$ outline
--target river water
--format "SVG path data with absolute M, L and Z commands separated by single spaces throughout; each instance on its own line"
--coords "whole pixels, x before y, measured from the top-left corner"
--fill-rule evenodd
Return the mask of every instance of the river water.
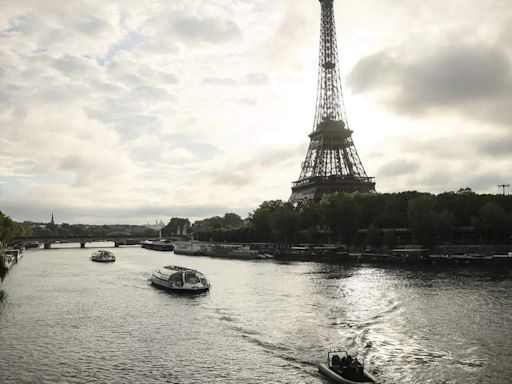
M 0 305 L 0 383 L 296 383 L 329 383 L 317 372 L 316 364 L 325 359 L 327 350 L 337 347 L 354 351 L 381 383 L 512 383 L 512 270 L 491 271 L 401 267 L 354 266 L 296 262 L 286 263 L 270 260 L 247 261 L 176 255 L 133 247 L 113 249 L 118 261 L 109 264 L 95 263 L 88 260 L 93 248 L 72 248 L 68 246 L 49 250 L 28 250 L 3 283 L 7 296 Z M 155 289 L 147 282 L 152 270 L 170 263 L 195 268 L 206 274 L 212 284 L 211 292 L 194 296 L 182 296 Z

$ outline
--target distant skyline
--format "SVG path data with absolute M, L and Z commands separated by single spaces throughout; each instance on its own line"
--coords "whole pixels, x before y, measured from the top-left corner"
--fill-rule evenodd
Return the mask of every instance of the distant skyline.
M 316 94 L 320 17 L 320 5 L 317 0 L 183 0 L 142 2 L 133 0 L 70 2 L 51 0 L 4 0 L 0 5 L 0 210 L 15 220 L 48 221 L 53 210 L 57 222 L 138 224 L 175 216 L 195 219 L 234 212 L 244 217 L 266 199 L 288 199 L 306 153 L 313 122 Z M 412 190 L 436 193 L 468 187 L 479 193 L 502 193 L 497 184 L 512 184 L 512 34 L 512 3 L 508 0 L 406 0 L 334 0 L 345 107 L 355 143 L 368 175 L 375 177 L 377 192 Z

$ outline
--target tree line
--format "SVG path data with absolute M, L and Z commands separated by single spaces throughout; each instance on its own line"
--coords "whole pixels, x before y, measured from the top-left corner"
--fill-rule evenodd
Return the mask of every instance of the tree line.
M 319 202 L 312 202 L 298 206 L 279 200 L 264 201 L 245 220 L 233 212 L 192 222 L 187 218 L 173 217 L 161 231 L 162 236 L 187 235 L 202 241 L 231 242 L 259 242 L 278 243 L 284 246 L 302 243 L 335 243 L 353 247 L 393 247 L 404 236 L 408 235 L 412 243 L 428 246 L 451 243 L 463 228 L 483 244 L 497 244 L 510 243 L 512 234 L 512 195 L 477 194 L 467 188 L 458 191 L 434 194 L 412 191 L 378 194 L 335 194 L 327 196 Z M 0 248 L 5 245 L 14 237 L 29 236 L 76 236 L 100 237 L 115 233 L 155 237 L 159 235 L 158 231 L 144 226 L 124 225 L 105 225 L 16 223 L 0 212 Z
M 392 247 L 397 241 L 397 234 L 405 231 L 412 236 L 411 242 L 425 246 L 430 246 L 452 242 L 457 232 L 464 228 L 477 237 L 479 242 L 489 244 L 510 243 L 512 232 L 512 196 L 477 194 L 466 188 L 455 192 L 446 192 L 437 195 L 413 191 L 396 193 L 374 194 L 337 194 L 329 195 L 319 202 L 312 202 L 298 207 L 280 200 L 265 201 L 256 209 L 238 227 L 223 227 L 197 231 L 194 236 L 199 240 L 205 240 L 235 242 L 272 242 L 287 245 L 302 243 L 335 243 L 353 246 Z
M 120 224 L 108 225 L 69 224 L 67 223 L 58 224 L 52 223 L 42 223 L 24 222 L 19 224 L 23 229 L 23 235 L 13 237 L 41 237 L 45 238 L 68 237 L 105 237 L 113 235 L 130 235 L 137 236 L 158 237 L 158 231 L 141 225 L 124 225 Z

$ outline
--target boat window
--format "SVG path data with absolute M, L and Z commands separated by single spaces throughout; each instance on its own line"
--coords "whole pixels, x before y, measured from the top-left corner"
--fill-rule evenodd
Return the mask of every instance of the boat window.
M 181 275 L 180 273 L 176 273 L 172 275 L 171 275 L 169 279 L 170 282 L 181 282 Z
M 200 282 L 200 279 L 194 274 L 185 274 L 185 282 L 191 284 L 196 284 Z

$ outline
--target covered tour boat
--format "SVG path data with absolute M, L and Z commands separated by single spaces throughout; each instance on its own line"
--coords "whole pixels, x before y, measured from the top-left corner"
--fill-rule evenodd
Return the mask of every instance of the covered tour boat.
M 150 279 L 151 283 L 157 287 L 171 291 L 195 293 L 204 292 L 210 289 L 210 284 L 206 278 L 202 273 L 192 269 L 178 266 L 168 265 L 154 272 Z
M 372 384 L 376 383 L 376 379 L 371 374 L 364 370 L 363 365 L 355 358 L 354 358 L 343 351 L 334 351 L 328 353 L 327 362 L 318 364 L 319 371 L 334 381 L 339 383 L 350 384 Z
M 160 251 L 173 251 L 174 249 L 174 244 L 171 240 L 161 239 L 162 240 L 157 240 L 153 241 L 149 240 L 144 241 L 141 245 L 142 248 Z
M 111 252 L 104 250 L 98 250 L 94 252 L 93 252 L 91 256 L 91 260 L 93 261 L 100 262 L 114 262 L 115 260 L 115 255 Z

